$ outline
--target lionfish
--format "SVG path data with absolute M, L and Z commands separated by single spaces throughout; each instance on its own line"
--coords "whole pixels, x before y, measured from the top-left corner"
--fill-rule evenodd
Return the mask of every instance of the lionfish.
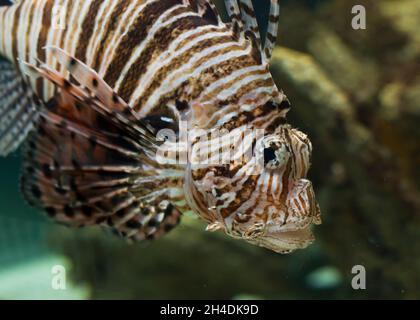
M 227 235 L 282 253 L 308 246 L 314 239 L 310 226 L 321 223 L 320 213 L 311 182 L 306 179 L 312 150 L 311 142 L 305 134 L 287 124 L 285 118 L 290 106 L 287 97 L 276 87 L 269 70 L 269 63 L 277 38 L 279 15 L 279 0 L 271 0 L 267 31 L 263 41 L 251 0 L 225 0 L 229 21 L 223 21 L 214 4 L 209 0 L 21 0 L 0 8 L 0 154 L 6 156 L 24 142 L 21 184 L 22 193 L 29 204 L 43 210 L 56 222 L 75 227 L 99 225 L 126 239 L 137 241 L 156 239 L 177 226 L 183 213 L 193 211 L 208 223 L 207 231 L 223 230 Z M 181 121 L 186 121 L 190 130 L 202 129 L 206 135 L 217 130 L 226 133 L 217 141 L 216 149 L 234 153 L 234 159 L 225 163 L 163 163 L 157 160 L 157 152 L 165 141 L 157 133 L 167 128 L 179 135 Z M 235 161 L 251 148 L 263 156 L 263 170 L 256 171 L 252 161 Z M 196 152 L 210 153 L 197 135 L 188 145 L 188 155 L 194 159 Z M 240 146 L 221 148 L 233 135 L 240 136 Z M 265 130 L 259 138 L 248 129 Z

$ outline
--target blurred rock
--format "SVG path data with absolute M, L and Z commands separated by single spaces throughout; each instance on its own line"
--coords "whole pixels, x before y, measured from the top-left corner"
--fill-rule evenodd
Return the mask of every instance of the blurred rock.
M 398 31 L 407 36 L 408 40 L 409 40 L 407 44 L 401 51 L 401 59 L 408 60 L 420 57 L 420 34 L 419 30 L 420 12 L 420 2 L 416 0 L 389 0 L 387 1 L 382 1 L 381 5 L 378 7 L 381 14 L 388 19 L 393 28 Z
M 378 87 L 378 73 L 376 69 L 376 65 L 370 60 L 356 56 L 356 53 L 350 48 L 332 31 L 324 25 L 320 25 L 314 28 L 313 35 L 308 42 L 308 50 L 327 73 L 330 80 L 347 92 L 352 99 L 359 103 L 365 102 L 372 98 Z
M 323 217 L 324 224 L 316 230 L 322 240 L 322 247 L 344 276 L 341 294 L 347 297 L 392 297 L 403 298 L 418 297 L 420 293 L 415 283 L 420 283 L 420 278 L 417 271 L 420 265 L 420 260 L 415 253 L 418 249 L 416 245 L 420 239 L 420 199 L 418 186 L 419 146 L 417 83 L 413 77 L 404 78 L 405 72 L 383 72 L 373 68 L 368 68 L 351 54 L 360 50 L 344 45 L 332 31 L 322 31 L 316 23 L 314 29 L 313 36 L 308 38 L 308 50 L 315 55 L 284 48 L 277 48 L 274 54 L 272 69 L 279 87 L 283 88 L 292 103 L 289 119 L 291 123 L 309 133 L 314 146 L 313 166 L 310 172 L 311 178 L 315 183 Z M 365 265 L 368 276 L 368 291 L 354 291 L 351 287 L 351 268 L 357 264 Z M 363 87 L 362 81 L 356 79 L 366 71 L 375 74 L 365 76 L 376 80 L 376 84 L 368 89 L 368 93 L 357 98 L 357 86 Z M 340 76 L 349 66 L 340 64 L 351 64 L 352 74 Z M 402 71 L 414 62 L 408 60 L 401 64 Z M 317 43 L 324 41 L 325 48 Z M 374 58 L 373 54 L 364 61 Z M 327 53 L 331 46 L 333 53 Z
M 337 287 L 342 283 L 342 276 L 338 269 L 332 266 L 325 266 L 314 271 L 307 276 L 306 281 L 308 286 L 321 290 L 325 290 Z

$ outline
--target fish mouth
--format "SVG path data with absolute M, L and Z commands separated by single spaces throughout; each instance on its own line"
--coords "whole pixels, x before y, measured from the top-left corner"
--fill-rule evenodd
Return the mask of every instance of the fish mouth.
M 286 203 L 289 216 L 293 220 L 288 223 L 292 228 L 291 230 L 296 229 L 301 229 L 312 224 L 318 225 L 322 223 L 320 208 L 316 199 L 312 183 L 306 179 L 300 179 L 295 181 L 289 191 Z
M 315 237 L 311 230 L 312 226 L 321 224 L 321 214 L 319 206 L 316 200 L 312 184 L 308 179 L 299 179 L 292 184 L 289 191 L 285 207 L 278 210 L 285 212 L 285 221 L 273 220 L 269 220 L 265 226 L 264 231 L 259 235 L 253 238 L 248 238 L 244 237 L 242 238 L 252 244 L 260 246 L 278 253 L 286 254 L 299 249 L 303 249 L 314 243 Z
M 284 254 L 289 253 L 298 249 L 303 249 L 309 246 L 314 242 L 315 238 L 309 226 L 308 227 L 301 229 L 285 231 L 279 231 L 271 233 L 266 234 L 258 238 L 251 240 L 247 240 L 251 243 L 260 246 L 278 253 Z

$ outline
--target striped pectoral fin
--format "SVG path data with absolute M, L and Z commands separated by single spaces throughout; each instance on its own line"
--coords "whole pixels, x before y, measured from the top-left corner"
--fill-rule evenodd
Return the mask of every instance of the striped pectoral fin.
M 80 85 L 74 85 L 56 71 L 51 69 L 45 65 L 37 66 L 26 63 L 21 67 L 29 74 L 33 77 L 44 77 L 50 81 L 58 87 L 62 89 L 58 97 L 60 108 L 56 108 L 60 114 L 70 118 L 77 114 L 77 120 L 82 122 L 86 125 L 91 125 L 90 114 L 98 115 L 113 122 L 115 128 L 123 129 L 132 138 L 133 138 L 148 151 L 154 151 L 156 140 L 153 134 L 142 121 L 140 121 L 130 106 L 122 99 L 112 89 L 95 71 L 78 60 L 57 47 L 49 47 L 45 50 L 51 50 L 53 54 L 68 70 L 72 78 L 76 80 Z M 84 103 L 89 108 L 80 108 L 80 103 Z
M 98 79 L 91 87 L 72 84 L 55 71 L 44 66 L 38 67 L 27 64 L 28 70 L 34 76 L 42 76 L 53 82 L 58 88 L 58 95 L 47 104 L 47 109 L 41 113 L 40 118 L 26 145 L 24 156 L 24 172 L 22 178 L 22 191 L 29 203 L 47 212 L 49 216 L 58 222 L 73 226 L 106 225 L 126 237 L 139 240 L 160 235 L 175 226 L 179 217 L 178 211 L 172 207 L 168 201 L 164 202 L 169 196 L 164 184 L 154 179 L 162 179 L 157 172 L 159 167 L 154 160 L 157 142 L 142 124 L 136 122 L 126 104 Z M 88 77 L 85 73 L 91 74 L 89 70 L 84 70 L 80 66 L 73 68 L 73 75 L 78 75 L 82 85 Z M 160 190 L 161 202 L 156 195 L 156 190 Z M 155 228 L 151 228 L 154 222 Z
M 17 71 L 15 66 L 9 61 L 0 57 L 0 155 L 5 156 L 17 149 L 32 128 L 38 117 L 38 101 L 31 88 L 26 83 L 23 77 Z
M 119 211 L 111 217 L 104 221 L 103 226 L 106 228 L 110 228 L 113 233 L 121 237 L 134 241 L 152 240 L 160 237 L 171 231 L 173 229 L 180 223 L 181 217 L 181 212 L 168 201 L 166 199 L 166 195 L 164 195 L 151 199 L 144 199 L 141 201 L 136 201 L 130 206 Z
M 164 234 L 176 226 L 179 222 L 180 212 L 168 202 L 169 195 L 164 188 L 151 178 L 143 179 L 145 175 L 159 175 L 148 169 L 144 169 L 142 164 L 147 161 L 140 156 L 136 156 L 133 152 L 136 148 L 134 144 L 130 146 L 130 140 L 106 134 L 100 130 L 86 127 L 50 112 L 42 115 L 35 131 L 31 134 L 25 147 L 24 158 L 24 170 L 21 182 L 23 194 L 30 204 L 43 210 L 54 220 L 65 225 L 80 227 L 97 225 L 112 229 L 118 235 L 135 240 L 152 239 Z M 113 131 L 111 122 L 102 124 Z M 161 187 L 159 197 L 154 196 Z
M 25 145 L 24 156 L 24 169 L 21 181 L 22 190 L 25 197 L 31 205 L 42 209 L 59 222 L 76 226 L 92 225 L 97 223 L 121 208 L 128 205 L 133 196 L 130 190 L 131 182 L 138 172 L 135 165 L 137 161 L 130 153 L 128 145 L 121 149 L 118 139 L 96 130 L 49 112 L 42 114 L 39 122 Z
M 74 79 L 89 90 L 103 103 L 105 107 L 119 111 L 123 111 L 127 106 L 126 104 L 97 73 L 97 72 L 79 60 L 68 54 L 60 48 L 55 46 L 46 46 L 44 50 L 51 52 L 54 57 L 68 70 Z M 54 78 L 50 80 L 54 82 Z

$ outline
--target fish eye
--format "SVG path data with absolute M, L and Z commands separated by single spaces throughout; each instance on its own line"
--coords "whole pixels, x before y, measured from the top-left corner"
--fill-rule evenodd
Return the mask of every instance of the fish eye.
M 275 151 L 272 147 L 266 147 L 268 148 L 264 148 L 264 165 L 267 166 L 267 164 L 277 159 L 277 157 Z
M 284 144 L 278 144 L 280 145 L 272 144 L 269 146 L 265 147 L 263 151 L 264 157 L 264 166 L 268 169 L 276 169 L 281 167 L 286 164 L 289 158 L 290 154 L 289 148 Z

